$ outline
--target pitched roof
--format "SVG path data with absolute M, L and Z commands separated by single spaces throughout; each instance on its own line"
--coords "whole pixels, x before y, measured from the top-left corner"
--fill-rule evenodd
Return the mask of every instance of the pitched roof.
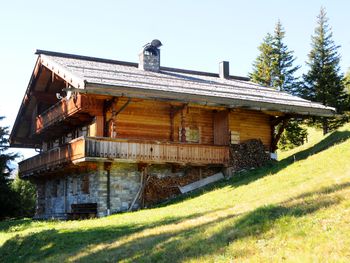
M 103 59 L 90 57 L 38 50 L 42 64 L 63 78 L 74 88 L 80 92 L 120 96 L 152 98 L 183 101 L 208 105 L 217 105 L 229 107 L 243 107 L 261 110 L 270 110 L 302 115 L 309 115 L 330 116 L 335 114 L 335 108 L 327 107 L 319 103 L 312 102 L 268 87 L 261 86 L 252 82 L 248 78 L 231 76 L 227 79 L 219 78 L 219 74 L 163 67 L 160 68 L 160 72 L 145 71 L 138 68 L 137 63 Z

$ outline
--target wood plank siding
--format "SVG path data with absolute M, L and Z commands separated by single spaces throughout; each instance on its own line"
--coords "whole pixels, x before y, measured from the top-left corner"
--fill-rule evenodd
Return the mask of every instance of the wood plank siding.
M 231 132 L 235 132 L 239 133 L 240 143 L 250 139 L 260 139 L 268 150 L 271 144 L 271 133 L 270 116 L 259 111 L 247 110 L 239 109 L 235 109 L 230 112 L 229 117 L 229 128 Z
M 137 141 L 106 138 L 92 138 L 80 137 L 63 146 L 52 149 L 33 157 L 19 163 L 20 177 L 28 176 L 34 173 L 38 174 L 53 170 L 73 162 L 97 161 L 108 162 L 112 161 L 131 162 L 166 163 L 204 165 L 210 164 L 221 165 L 227 165 L 229 158 L 229 149 L 225 146 L 215 146 L 174 143 L 162 143 L 154 141 Z
M 198 143 L 211 145 L 214 141 L 213 134 L 213 110 L 204 108 L 188 107 L 185 105 L 174 105 L 164 102 L 148 100 L 134 100 L 130 102 L 124 110 L 120 112 L 113 118 L 113 111 L 118 112 L 127 102 L 127 98 L 120 98 L 106 114 L 109 129 L 108 136 L 115 138 L 140 139 L 180 142 L 180 130 L 183 125 L 185 129 L 196 129 L 199 133 Z

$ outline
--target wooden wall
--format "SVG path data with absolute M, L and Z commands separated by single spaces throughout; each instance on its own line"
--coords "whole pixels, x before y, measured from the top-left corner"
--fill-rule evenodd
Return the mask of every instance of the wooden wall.
M 118 138 L 141 139 L 179 142 L 181 139 L 181 132 L 182 125 L 188 129 L 198 129 L 200 137 L 198 143 L 205 144 L 213 144 L 213 110 L 211 109 L 183 106 L 185 105 L 179 103 L 175 104 L 171 104 L 167 102 L 154 101 L 150 100 L 132 100 L 125 109 L 116 115 L 113 123 L 112 118 L 112 111 L 117 111 L 123 107 L 127 101 L 127 98 L 119 98 L 107 112 L 106 117 L 108 128 L 108 136 Z M 115 136 L 112 135 L 114 125 Z
M 139 99 L 133 100 L 126 106 L 124 110 L 117 114 L 114 119 L 114 125 L 115 136 L 112 135 L 111 120 L 109 123 L 108 136 L 116 138 L 137 139 L 167 141 L 180 142 L 182 125 L 187 130 L 197 130 L 199 134 L 198 144 L 214 145 L 214 119 L 228 111 L 222 111 L 214 108 L 197 106 L 189 106 L 179 103 L 173 103 L 157 101 Z M 262 112 L 250 110 L 239 109 L 229 110 L 228 119 L 228 127 L 229 131 L 239 133 L 240 143 L 250 139 L 261 139 L 267 149 L 270 147 L 271 137 L 270 116 Z M 113 103 L 107 112 L 106 117 L 107 122 L 112 119 L 112 111 L 118 112 L 128 101 L 126 98 L 120 98 Z M 221 132 L 216 131 L 216 135 L 221 134 L 225 137 L 224 142 L 227 135 L 229 139 L 229 133 Z
M 155 140 L 170 140 L 170 106 L 168 103 L 149 101 L 151 100 L 134 100 L 130 102 L 126 108 L 115 117 L 115 124 L 116 138 L 140 139 Z M 114 103 L 114 110 L 118 111 L 128 100 L 123 98 Z M 107 112 L 107 120 L 112 116 L 111 112 Z
M 182 127 L 182 118 L 181 114 L 183 114 L 184 120 L 184 127 L 192 129 L 198 129 L 199 133 L 199 143 L 204 144 L 210 144 L 210 145 L 214 143 L 213 124 L 213 110 L 205 108 L 195 107 L 186 107 L 181 111 L 177 112 L 176 117 L 175 129 L 177 133 L 176 139 L 179 139 L 180 136 L 177 134 Z
M 271 143 L 271 135 L 270 116 L 264 113 L 258 111 L 238 109 L 235 109 L 230 111 L 229 118 L 229 129 L 234 132 L 238 132 L 240 137 L 240 143 L 250 139 L 261 139 L 261 140 L 268 150 Z

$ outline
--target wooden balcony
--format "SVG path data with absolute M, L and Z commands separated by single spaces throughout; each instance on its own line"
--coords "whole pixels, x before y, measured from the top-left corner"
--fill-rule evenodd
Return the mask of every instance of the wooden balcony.
M 102 101 L 96 99 L 85 95 L 78 94 L 77 96 L 67 99 L 63 99 L 36 117 L 36 121 L 32 133 L 34 135 L 41 135 L 47 131 L 53 130 L 57 133 L 57 128 L 64 127 L 69 127 L 69 125 L 61 125 L 64 120 L 67 124 L 78 125 L 82 123 L 91 121 L 93 116 L 102 115 L 102 110 L 103 108 Z
M 179 164 L 206 165 L 227 165 L 229 158 L 229 149 L 225 146 L 219 146 L 157 142 L 132 141 L 128 140 L 104 138 L 89 138 L 81 137 L 64 146 L 47 151 L 24 161 L 19 164 L 20 177 L 25 177 L 34 174 L 44 174 L 50 171 L 72 164 L 76 164 L 86 162 L 116 162 L 153 163 L 162 164 L 166 163 Z

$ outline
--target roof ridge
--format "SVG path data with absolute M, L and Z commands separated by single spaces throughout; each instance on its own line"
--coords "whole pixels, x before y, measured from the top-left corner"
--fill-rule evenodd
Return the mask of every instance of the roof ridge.
M 104 63 L 115 64 L 127 66 L 138 67 L 138 63 L 109 59 L 95 57 L 66 53 L 51 51 L 37 49 L 35 53 L 35 54 L 40 55 L 42 54 L 45 55 L 60 57 L 77 59 L 84 60 L 99 62 Z M 208 72 L 192 70 L 176 68 L 168 67 L 161 66 L 160 68 L 161 70 L 175 72 L 180 73 L 184 73 L 198 75 L 202 76 L 219 77 L 219 74 L 217 73 Z M 240 80 L 245 81 L 251 80 L 247 77 L 238 76 L 230 75 L 229 78 L 230 79 Z

